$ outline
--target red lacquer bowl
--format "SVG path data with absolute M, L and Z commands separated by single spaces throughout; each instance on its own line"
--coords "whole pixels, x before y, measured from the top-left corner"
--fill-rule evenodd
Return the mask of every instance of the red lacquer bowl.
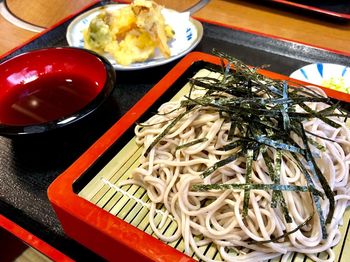
M 104 58 L 88 50 L 66 47 L 61 48 L 50 48 L 31 51 L 12 58 L 0 64 L 0 135 L 7 136 L 42 133 L 73 124 L 95 111 L 111 94 L 115 85 L 115 71 L 109 62 Z

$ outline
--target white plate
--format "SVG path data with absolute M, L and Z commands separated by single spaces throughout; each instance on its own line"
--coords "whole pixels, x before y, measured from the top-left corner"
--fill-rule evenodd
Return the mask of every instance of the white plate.
M 104 55 L 112 64 L 116 70 L 135 70 L 147 68 L 165 64 L 177 59 L 191 51 L 201 40 L 203 35 L 203 28 L 200 22 L 190 17 L 188 13 L 180 13 L 169 9 L 163 8 L 162 13 L 167 24 L 170 25 L 175 32 L 175 37 L 169 44 L 171 53 L 171 57 L 167 58 L 162 57 L 160 53 L 156 53 L 154 57 L 144 62 L 137 63 L 133 63 L 127 66 L 120 65 L 113 59 L 112 55 L 106 53 Z M 88 27 L 91 20 L 95 17 L 103 10 L 112 11 L 127 6 L 126 4 L 111 4 L 99 7 L 86 12 L 74 19 L 68 27 L 66 35 L 67 41 L 70 46 L 84 48 L 84 44 L 83 31 Z
M 343 65 L 327 63 L 313 63 L 315 64 L 310 64 L 303 67 L 293 72 L 290 76 L 292 78 L 318 85 L 330 88 L 346 93 L 350 93 L 350 67 L 345 66 Z M 342 88 L 336 88 L 333 86 L 329 86 L 329 81 L 338 84 L 340 83 L 345 86 Z

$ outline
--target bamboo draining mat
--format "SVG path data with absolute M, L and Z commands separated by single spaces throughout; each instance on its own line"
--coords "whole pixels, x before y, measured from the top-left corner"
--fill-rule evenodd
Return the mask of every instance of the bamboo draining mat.
M 142 148 L 137 146 L 133 137 L 115 156 L 79 193 L 80 196 L 141 230 L 157 238 L 149 224 L 149 199 L 145 189 L 136 185 L 130 185 L 119 187 L 117 184 L 131 177 L 132 172 L 139 164 L 139 159 L 142 152 Z M 350 210 L 347 210 L 343 219 L 344 222 L 340 229 L 342 237 L 338 245 L 334 248 L 336 255 L 336 261 L 350 261 L 350 249 L 344 247 L 350 246 L 350 237 L 348 237 L 350 214 Z M 174 221 L 171 216 L 166 213 L 164 206 L 156 211 L 155 222 L 160 230 L 166 235 L 170 235 L 177 230 L 177 225 Z M 204 246 L 200 248 L 208 258 L 221 261 L 221 257 L 217 250 L 214 246 Z M 169 243 L 167 244 L 184 253 L 184 243 L 181 238 L 180 240 Z M 288 261 L 300 262 L 305 261 L 313 261 L 301 254 L 295 254 Z M 172 100 L 176 100 L 189 92 L 189 85 L 187 84 L 176 94 Z M 201 70 L 195 76 L 212 75 L 206 70 Z M 199 260 L 194 253 L 190 254 L 194 259 Z M 321 253 L 318 257 L 327 257 L 327 254 Z M 280 258 L 270 260 L 274 262 L 280 261 Z
M 54 261 L 50 259 L 44 255 L 32 248 L 27 248 L 21 255 L 14 260 L 14 262 L 51 262 Z

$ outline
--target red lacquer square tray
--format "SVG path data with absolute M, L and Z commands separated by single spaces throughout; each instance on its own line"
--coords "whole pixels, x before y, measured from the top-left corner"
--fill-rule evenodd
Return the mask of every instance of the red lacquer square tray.
M 129 151 L 128 144 L 133 135 L 133 129 L 135 122 L 145 117 L 153 111 L 162 103 L 167 101 L 180 91 L 188 80 L 192 76 L 206 65 L 220 64 L 220 59 L 209 54 L 194 52 L 189 54 L 184 58 L 156 85 L 101 137 L 75 162 L 51 184 L 48 190 L 48 197 L 67 235 L 81 243 L 109 261 L 193 261 L 194 258 L 190 257 L 179 251 L 181 243 L 176 243 L 176 248 L 162 242 L 151 235 L 146 224 L 142 230 L 140 224 L 145 223 L 142 216 L 136 226 L 134 217 L 140 216 L 144 207 L 136 207 L 137 202 L 129 205 L 125 200 L 125 196 L 118 196 L 119 192 L 111 191 L 111 188 L 106 189 L 106 184 L 102 184 L 101 180 L 106 177 L 112 181 L 116 169 L 125 171 L 122 175 L 126 176 L 129 168 L 125 163 L 130 162 L 131 167 L 134 163 L 133 156 Z M 330 97 L 350 101 L 350 97 L 339 92 L 328 89 L 324 89 Z M 262 70 L 261 73 L 271 78 L 289 80 L 286 76 Z M 144 197 L 136 188 L 133 193 L 137 197 Z M 99 184 L 98 192 L 94 187 Z M 120 158 L 115 158 L 118 154 Z

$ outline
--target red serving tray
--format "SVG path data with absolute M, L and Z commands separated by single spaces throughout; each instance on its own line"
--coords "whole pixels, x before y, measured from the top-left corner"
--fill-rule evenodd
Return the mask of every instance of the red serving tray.
M 330 16 L 342 19 L 350 20 L 350 15 L 349 13 L 341 12 L 337 12 L 329 9 L 323 8 L 321 8 L 316 5 L 309 4 L 297 2 L 290 0 L 270 0 L 273 2 L 279 3 L 284 5 L 293 7 L 301 9 L 308 10 L 313 12 Z
M 192 52 L 186 56 L 157 84 L 99 139 L 76 161 L 49 186 L 48 191 L 48 197 L 67 235 L 89 248 L 101 256 L 108 260 L 119 261 L 193 261 L 193 259 L 113 215 L 99 207 L 80 197 L 73 190 L 73 185 L 101 156 L 105 152 L 134 124 L 136 120 L 150 108 L 185 72 L 195 61 L 202 61 L 214 64 L 220 64 L 220 59 L 214 56 L 208 54 L 197 52 Z M 271 78 L 289 80 L 288 77 L 261 69 L 261 73 Z M 328 95 L 334 98 L 342 98 L 344 101 L 344 93 L 328 89 L 324 89 Z M 350 102 L 350 96 L 345 95 L 346 99 Z
M 10 233 L 12 236 L 16 237 L 16 241 L 12 240 L 11 245 L 16 245 L 18 240 L 21 245 L 22 242 L 38 251 L 54 261 L 67 262 L 73 262 L 73 260 L 62 253 L 41 239 L 37 237 L 28 231 L 4 216 L 0 214 L 0 233 L 2 228 L 3 229 Z M 11 246 L 10 250 L 6 250 L 5 257 L 11 257 Z M 2 239 L 0 234 L 0 241 L 8 241 L 4 244 L 9 244 L 10 239 L 4 238 L 6 239 Z M 8 260 L 1 256 L 0 259 L 5 259 L 6 262 Z M 13 246 L 13 250 L 17 249 Z

